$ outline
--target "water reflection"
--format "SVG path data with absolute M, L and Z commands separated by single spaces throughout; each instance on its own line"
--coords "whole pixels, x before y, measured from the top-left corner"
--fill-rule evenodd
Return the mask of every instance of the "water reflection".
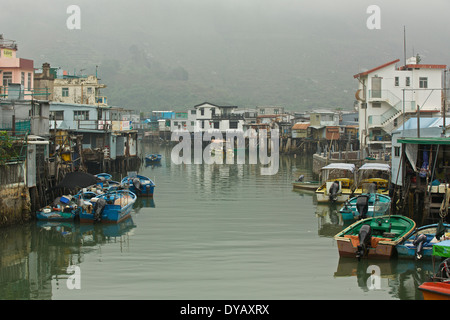
M 418 300 L 423 299 L 421 292 L 416 288 L 423 283 L 429 280 L 433 273 L 433 266 L 429 262 L 399 259 L 383 260 L 372 260 L 364 259 L 360 261 L 349 258 L 339 258 L 337 269 L 334 275 L 335 278 L 350 277 L 355 277 L 356 284 L 364 293 L 373 290 L 381 290 L 388 291 L 393 298 L 404 300 Z M 384 280 L 379 282 L 374 281 L 374 276 Z
M 345 225 L 341 215 L 339 211 L 340 205 L 335 203 L 333 204 L 316 204 L 316 209 L 315 213 L 318 218 L 318 235 L 326 237 L 334 237 L 337 233 L 341 231 Z
M 136 227 L 131 218 L 117 224 L 83 224 L 63 222 L 59 223 L 53 222 L 34 222 L 24 225 L 1 229 L 0 254 L 0 299 L 4 300 L 15 299 L 51 299 L 52 295 L 51 280 L 60 277 L 67 277 L 67 267 L 73 265 L 78 265 L 83 262 L 84 254 L 97 250 L 101 246 L 111 243 L 119 243 L 119 250 L 123 250 L 123 245 L 129 241 L 128 232 Z

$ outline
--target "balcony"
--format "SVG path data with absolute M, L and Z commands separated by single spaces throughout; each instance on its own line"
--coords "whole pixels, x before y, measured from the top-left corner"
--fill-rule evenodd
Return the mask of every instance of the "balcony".
M 244 120 L 244 116 L 241 114 L 223 114 L 219 115 L 212 115 L 212 120 Z

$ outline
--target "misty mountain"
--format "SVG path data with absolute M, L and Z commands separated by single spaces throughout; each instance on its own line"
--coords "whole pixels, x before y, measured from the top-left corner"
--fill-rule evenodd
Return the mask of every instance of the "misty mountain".
M 412 1 L 380 1 L 382 23 L 380 30 L 369 30 L 366 26 L 368 1 L 344 0 L 335 3 L 331 1 L 261 0 L 215 0 L 91 1 L 83 0 L 77 1 L 81 11 L 81 30 L 69 30 L 66 26 L 68 1 L 44 0 L 5 0 L 0 16 L 1 32 L 6 38 L 18 41 L 20 57 L 33 59 L 37 68 L 47 61 L 54 67 L 61 67 L 73 74 L 95 74 L 97 68 L 99 79 L 109 87 L 102 92 L 108 97 L 109 104 L 143 111 L 161 109 L 183 110 L 205 101 L 249 107 L 261 105 L 279 105 L 295 111 L 323 108 L 352 109 L 357 82 L 352 76 L 364 69 L 368 69 L 403 56 L 403 26 L 407 24 L 408 56 L 419 52 L 425 63 L 447 64 L 449 44 L 442 41 L 445 37 L 439 17 L 446 10 L 435 10 L 438 5 L 450 8 L 446 1 L 430 1 L 420 7 L 414 6 Z

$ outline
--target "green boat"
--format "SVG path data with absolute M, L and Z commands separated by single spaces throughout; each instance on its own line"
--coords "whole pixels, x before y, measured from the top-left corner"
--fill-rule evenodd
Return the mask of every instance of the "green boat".
M 396 215 L 385 215 L 383 216 L 373 217 L 357 221 L 345 229 L 338 233 L 335 237 L 337 243 L 339 254 L 342 257 L 364 258 L 375 259 L 390 259 L 395 252 L 395 246 L 407 237 L 414 231 L 416 224 L 413 220 L 404 216 Z

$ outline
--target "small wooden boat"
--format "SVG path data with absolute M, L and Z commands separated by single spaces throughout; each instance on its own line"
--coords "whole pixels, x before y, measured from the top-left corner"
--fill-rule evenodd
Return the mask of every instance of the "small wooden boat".
M 146 163 L 153 163 L 160 162 L 162 158 L 162 155 L 160 154 L 149 154 L 145 156 L 145 159 Z
M 293 189 L 308 190 L 314 191 L 317 190 L 318 187 L 320 187 L 320 182 L 318 181 L 306 181 L 302 182 L 298 181 L 292 181 Z
M 391 170 L 389 165 L 384 163 L 375 163 L 372 162 L 363 164 L 356 172 L 357 180 L 357 185 L 354 194 L 357 195 L 365 193 L 369 186 L 374 186 L 374 192 L 385 195 L 389 195 L 389 190 L 390 178 Z
M 446 258 L 439 266 L 438 271 L 432 278 L 433 281 L 425 282 L 417 288 L 422 291 L 423 296 L 425 300 L 450 300 L 450 240 L 446 240 L 440 242 L 433 245 L 433 267 L 434 265 L 435 257 Z
M 355 171 L 355 165 L 348 163 L 331 163 L 321 169 L 321 186 L 316 191 L 317 201 L 320 203 L 328 203 L 335 202 L 342 203 L 348 200 L 353 193 L 355 186 L 354 184 L 356 180 Z
M 118 223 L 130 217 L 132 208 L 136 200 L 136 194 L 128 190 L 117 190 L 109 192 L 93 197 L 89 202 L 89 204 L 84 205 L 80 215 L 80 222 L 89 222 Z
M 365 193 L 352 198 L 345 202 L 343 206 L 340 210 L 340 214 L 341 214 L 344 221 L 352 221 L 362 219 L 369 217 L 376 217 L 384 215 L 389 215 L 390 213 L 391 200 L 389 196 L 376 193 Z
M 45 207 L 36 212 L 36 218 L 41 221 L 57 221 L 61 222 L 66 221 L 74 221 L 78 216 L 81 210 L 78 206 L 76 199 L 69 195 L 56 198 L 52 204 Z
M 416 223 L 412 220 L 406 217 L 398 215 L 374 217 L 357 221 L 337 234 L 335 238 L 337 242 L 338 252 L 341 257 L 355 257 L 359 259 L 363 258 L 376 259 L 390 259 L 395 251 L 395 246 L 412 233 L 416 227 Z
M 127 188 L 134 193 L 139 196 L 153 196 L 154 192 L 155 185 L 153 181 L 149 178 L 145 176 L 139 175 L 135 173 L 129 173 L 126 177 L 121 180 L 121 186 Z
M 450 224 L 443 224 L 444 229 L 442 237 L 441 235 L 436 236 L 437 232 L 438 224 L 430 224 L 418 228 L 407 238 L 396 246 L 399 258 L 414 259 L 419 260 L 424 258 L 431 259 L 433 255 L 433 248 L 434 244 L 438 243 L 445 240 L 450 239 L 450 234 L 449 232 L 450 228 Z

